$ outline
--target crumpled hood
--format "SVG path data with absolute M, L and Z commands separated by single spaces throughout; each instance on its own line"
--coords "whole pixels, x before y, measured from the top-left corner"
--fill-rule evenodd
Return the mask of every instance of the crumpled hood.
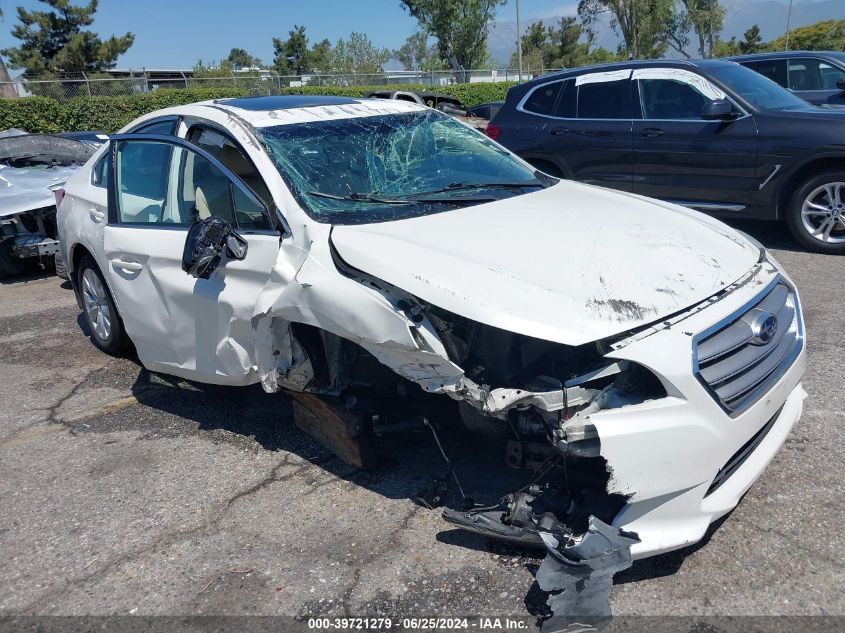
M 341 225 L 333 227 L 331 239 L 340 256 L 352 266 L 381 279 L 443 309 L 498 328 L 569 345 L 578 345 L 612 336 L 655 321 L 690 306 L 723 289 L 752 268 L 759 258 L 759 249 L 724 224 L 692 210 L 636 196 L 564 180 L 547 189 L 486 204 L 411 219 L 364 225 Z
M 54 193 L 47 188 L 53 185 L 63 182 L 79 169 L 76 165 L 72 167 L 58 166 L 47 168 L 34 167 L 18 168 L 0 165 L 0 217 L 8 216 L 23 212 L 54 205 L 55 199 Z

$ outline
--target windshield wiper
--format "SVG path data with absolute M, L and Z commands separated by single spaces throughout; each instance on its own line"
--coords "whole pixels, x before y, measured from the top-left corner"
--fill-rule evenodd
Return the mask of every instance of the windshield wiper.
M 509 189 L 535 187 L 544 187 L 540 180 L 534 180 L 518 182 L 485 182 L 470 183 L 464 182 L 454 182 L 445 187 L 413 194 L 405 197 L 405 199 L 412 200 L 431 195 L 450 192 L 477 189 L 491 189 L 500 188 Z
M 418 198 L 417 195 L 435 195 L 439 190 L 417 194 L 403 198 L 389 198 L 379 197 L 378 195 L 355 192 L 342 196 L 318 191 L 307 191 L 308 194 L 331 199 L 378 204 L 386 204 L 403 205 L 427 203 L 436 204 L 445 204 L 458 205 L 494 201 L 496 198 L 489 196 L 464 196 L 456 198 L 427 198 L 429 197 Z M 449 188 L 443 191 L 451 191 Z
M 342 196 L 314 190 L 306 192 L 311 195 L 330 199 L 383 204 L 410 204 L 410 200 L 391 198 L 383 198 L 375 195 L 357 192 L 353 192 Z

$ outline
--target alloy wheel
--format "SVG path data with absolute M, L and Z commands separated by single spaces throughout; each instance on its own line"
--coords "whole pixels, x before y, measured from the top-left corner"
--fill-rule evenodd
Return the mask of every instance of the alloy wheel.
M 108 341 L 111 331 L 111 313 L 106 291 L 100 279 L 93 269 L 87 268 L 82 274 L 82 294 L 84 305 L 89 322 L 96 337 L 102 341 Z
M 801 211 L 801 219 L 804 229 L 810 236 L 819 241 L 830 244 L 838 244 L 845 243 L 845 182 L 829 182 L 816 188 L 808 194 L 803 203 Z

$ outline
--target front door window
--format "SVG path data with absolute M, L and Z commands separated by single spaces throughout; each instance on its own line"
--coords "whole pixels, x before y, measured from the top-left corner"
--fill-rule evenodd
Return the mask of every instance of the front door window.
M 205 157 L 184 147 L 162 141 L 140 140 L 116 141 L 116 189 L 115 196 L 118 224 L 155 224 L 186 227 L 198 220 L 213 216 L 220 217 L 236 227 L 253 228 L 257 225 L 266 226 L 267 222 L 260 204 L 234 186 L 223 172 Z

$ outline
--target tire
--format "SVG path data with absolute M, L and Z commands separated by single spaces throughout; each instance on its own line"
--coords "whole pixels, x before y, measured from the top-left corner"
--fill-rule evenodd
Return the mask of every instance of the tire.
M 806 180 L 793 194 L 787 210 L 787 222 L 791 231 L 798 242 L 808 249 L 827 254 L 845 254 L 845 170 L 832 170 L 819 173 Z
M 0 243 L 0 278 L 20 275 L 24 269 L 24 262 L 13 253 L 11 246 L 13 240 L 6 240 Z
M 129 342 L 123 324 L 102 274 L 91 256 L 86 254 L 81 260 L 77 273 L 77 286 L 82 297 L 83 305 L 83 316 L 91 333 L 90 337 L 95 346 L 110 355 L 118 355 L 128 347 Z
M 69 280 L 69 276 L 61 251 L 58 251 L 54 256 L 54 267 L 56 275 L 60 278 L 67 280 Z

